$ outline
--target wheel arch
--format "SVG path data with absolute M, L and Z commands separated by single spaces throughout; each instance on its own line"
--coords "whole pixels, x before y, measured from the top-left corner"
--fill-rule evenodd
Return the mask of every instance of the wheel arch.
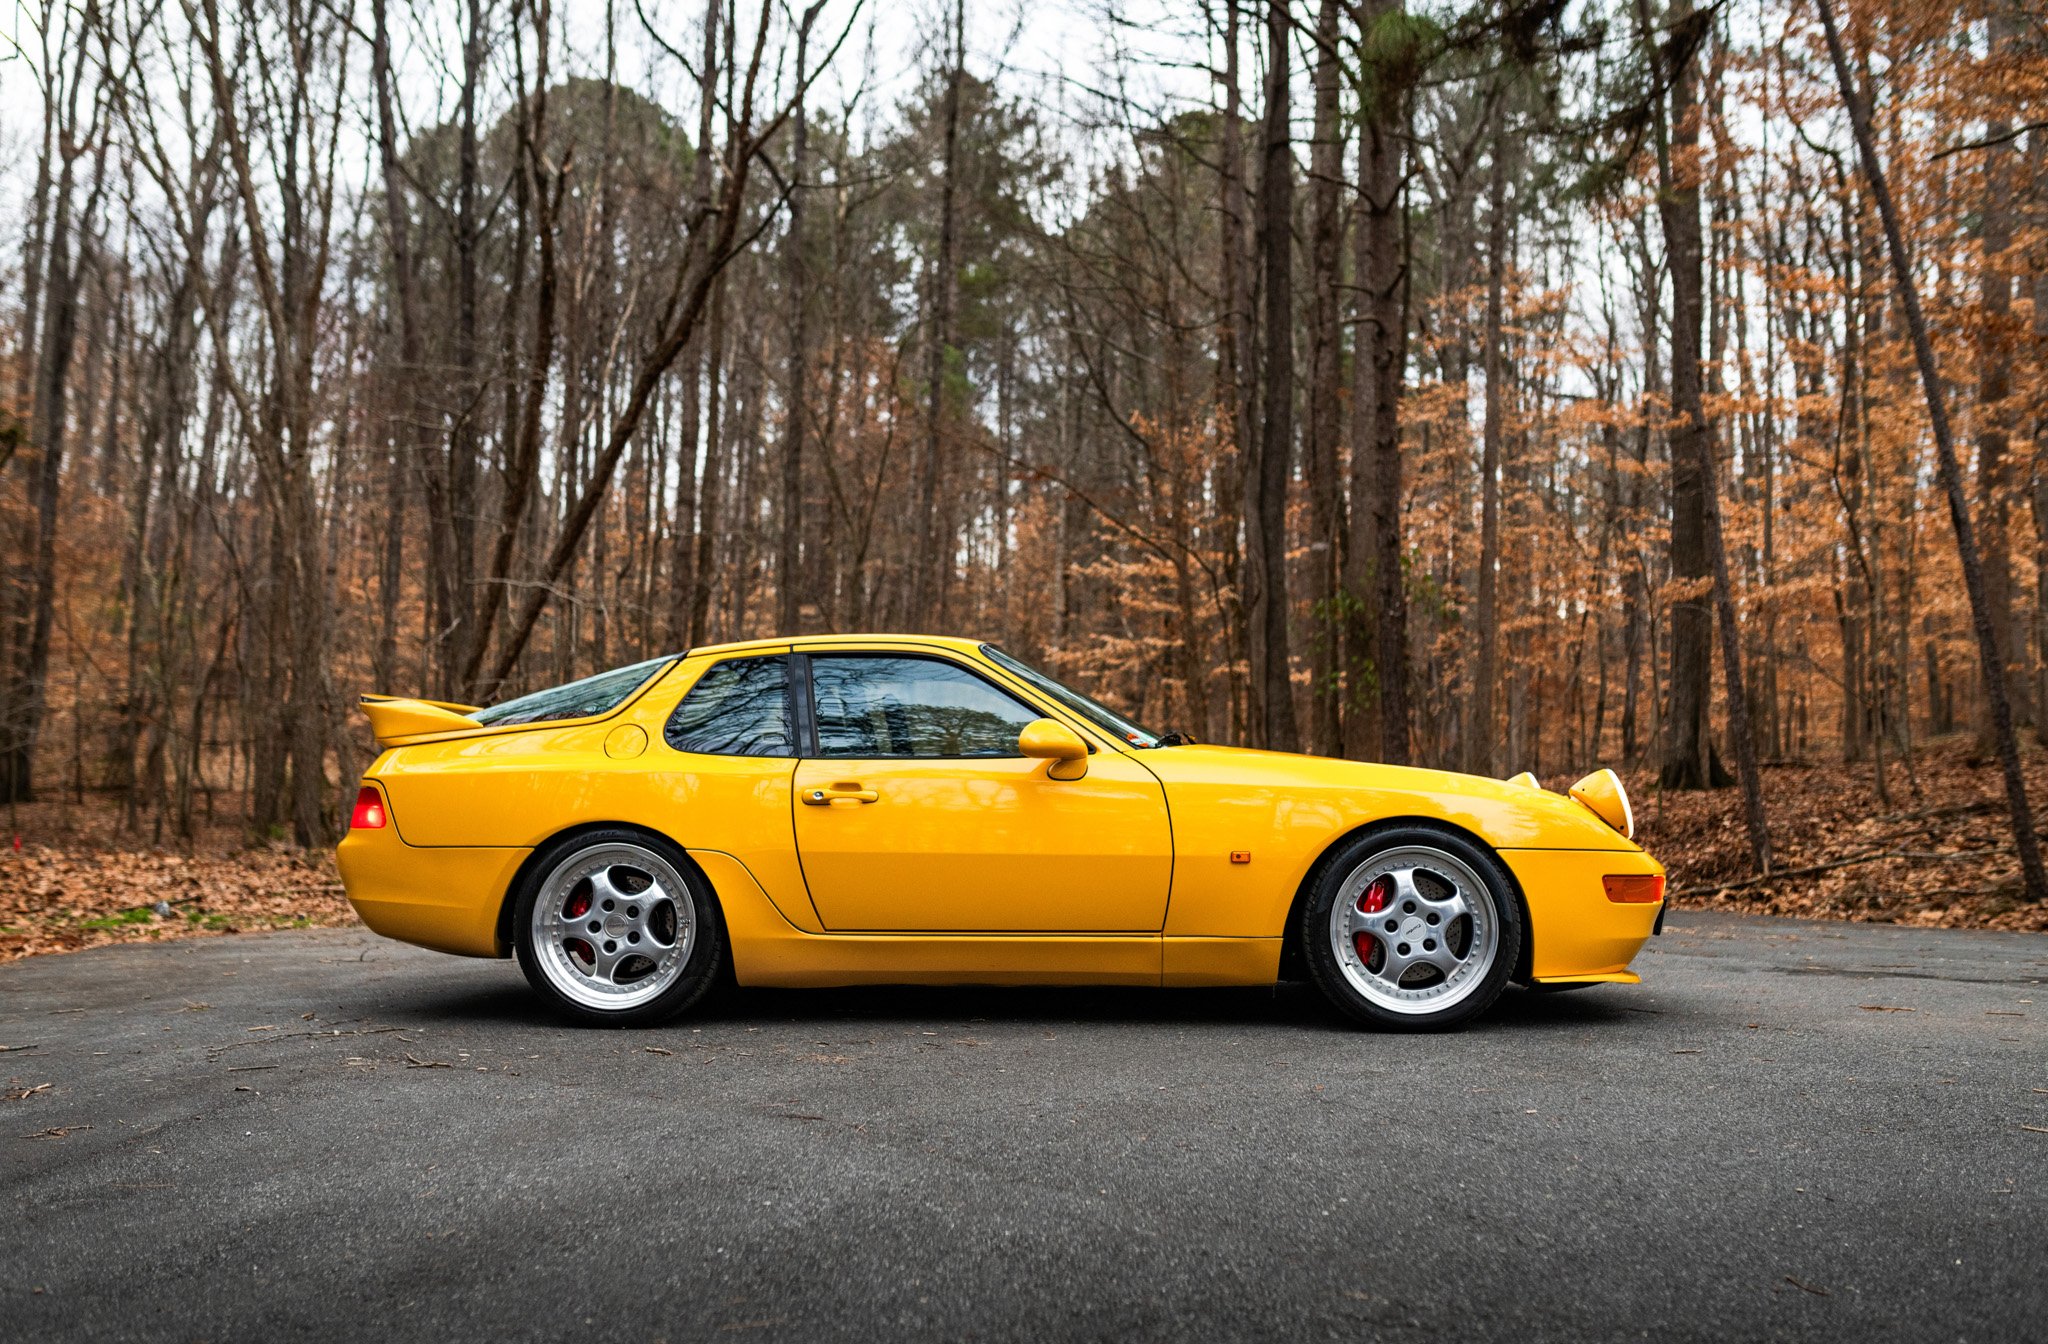
M 1403 829 L 1434 830 L 1461 838 L 1494 857 L 1507 880 L 1522 917 L 1523 936 L 1511 980 L 1517 983 L 1527 983 L 1531 972 L 1535 935 L 1526 896 L 1512 867 L 1500 859 L 1497 848 L 1470 829 L 1433 817 L 1417 815 L 1381 818 L 1360 825 L 1329 840 L 1310 865 L 1292 898 L 1283 928 L 1278 977 L 1282 981 L 1307 979 L 1308 967 L 1302 942 L 1301 917 L 1311 894 L 1340 851 L 1357 840 L 1367 839 L 1377 833 Z
M 681 840 L 660 828 L 629 820 L 610 819 L 584 822 L 565 827 L 539 840 L 516 869 L 500 894 L 495 926 L 495 938 L 498 958 L 511 957 L 514 947 L 513 924 L 518 895 L 545 854 L 563 842 L 582 835 L 611 830 L 631 830 L 657 837 L 672 845 L 681 856 L 689 875 L 702 884 L 722 924 L 724 915 L 715 886 L 698 865 Z

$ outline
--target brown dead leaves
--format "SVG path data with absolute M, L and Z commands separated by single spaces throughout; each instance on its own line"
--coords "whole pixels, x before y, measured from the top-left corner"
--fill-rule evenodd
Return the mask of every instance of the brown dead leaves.
M 12 833 L 0 838 L 0 961 L 41 953 L 74 950 L 108 943 L 223 934 L 264 929 L 337 925 L 355 922 L 329 853 L 269 845 L 249 847 L 224 834 L 184 854 L 120 836 L 105 815 L 69 808 L 62 826 L 53 823 L 51 808 L 40 805 L 18 809 L 16 820 L 23 842 L 17 851 Z
M 1943 927 L 2048 931 L 2048 911 L 2023 900 L 1998 768 L 1969 760 L 1967 741 L 1953 739 L 1922 747 L 1915 765 L 1918 793 L 1896 761 L 1888 765 L 1889 802 L 1877 800 L 1871 765 L 1767 765 L 1763 780 L 1777 869 L 1802 871 L 1752 884 L 1739 789 L 1659 794 L 1652 773 L 1634 772 L 1627 779 L 1638 821 L 1638 840 L 1668 866 L 1676 907 Z M 2038 823 L 2048 819 L 2048 754 L 2033 750 L 2026 762 Z
M 1669 868 L 1677 907 L 1937 926 L 2048 931 L 2048 911 L 2021 900 L 1997 769 L 1968 759 L 1966 742 L 1954 740 L 1923 749 L 1916 763 L 1917 796 L 1897 763 L 1889 767 L 1890 804 L 1877 802 L 1869 764 L 1765 766 L 1764 780 L 1778 869 L 1806 872 L 1751 885 L 1739 790 L 1661 795 L 1645 771 L 1628 776 L 1642 843 Z M 0 834 L 0 960 L 111 943 L 355 923 L 329 852 L 249 842 L 239 830 L 222 824 L 184 852 L 123 834 L 114 804 L 89 802 L 82 806 L 31 805 L 16 809 L 14 834 Z M 2048 822 L 2048 752 L 2028 755 L 2029 787 L 2043 822 Z

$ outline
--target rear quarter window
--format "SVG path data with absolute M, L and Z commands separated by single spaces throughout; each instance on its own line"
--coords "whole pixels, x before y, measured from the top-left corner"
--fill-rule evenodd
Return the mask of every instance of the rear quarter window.
M 618 707 L 675 659 L 663 657 L 526 695 L 472 713 L 468 716 L 484 726 L 520 725 L 590 717 L 605 714 Z
M 781 654 L 724 660 L 708 668 L 673 711 L 663 732 L 666 743 L 677 751 L 730 756 L 786 757 L 795 755 L 795 739 L 789 695 L 787 658 Z

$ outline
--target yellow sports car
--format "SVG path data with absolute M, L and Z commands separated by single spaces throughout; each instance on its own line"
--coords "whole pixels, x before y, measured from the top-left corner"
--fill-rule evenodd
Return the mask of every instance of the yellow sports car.
M 1626 967 L 1663 915 L 1664 870 L 1632 841 L 1633 819 L 1619 779 L 1601 770 L 1559 796 L 1525 775 L 1511 780 L 1205 745 L 1153 733 L 987 643 L 916 636 L 836 636 L 729 644 L 631 666 L 485 708 L 376 696 L 363 699 L 381 751 L 365 776 L 338 859 L 351 902 L 374 931 L 448 953 L 517 958 L 532 986 L 573 1018 L 604 1024 L 656 1023 L 694 1004 L 716 984 L 819 986 L 883 983 L 1251 985 L 1304 976 L 1353 1019 L 1390 1028 L 1451 1027 L 1485 1010 L 1510 980 L 1541 986 L 1637 981 Z

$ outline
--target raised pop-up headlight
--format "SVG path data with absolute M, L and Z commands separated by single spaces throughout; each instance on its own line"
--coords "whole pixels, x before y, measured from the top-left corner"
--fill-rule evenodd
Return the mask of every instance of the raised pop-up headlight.
M 1602 769 L 1586 776 L 1572 785 L 1568 791 L 1570 796 L 1593 812 L 1625 836 L 1632 839 L 1634 830 L 1633 812 L 1621 779 L 1612 769 Z

